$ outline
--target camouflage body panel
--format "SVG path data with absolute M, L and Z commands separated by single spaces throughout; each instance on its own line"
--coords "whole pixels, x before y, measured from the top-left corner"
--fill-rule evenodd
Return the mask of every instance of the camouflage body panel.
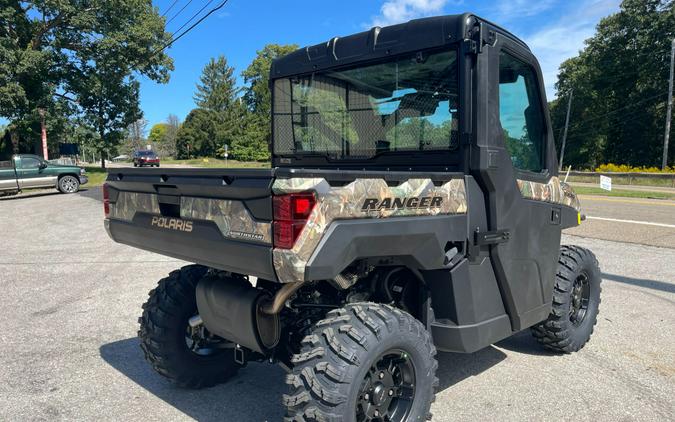
M 399 186 L 391 187 L 382 179 L 360 179 L 342 187 L 333 187 L 323 178 L 293 178 L 289 179 L 277 179 L 273 186 L 274 194 L 314 191 L 318 201 L 292 249 L 274 249 L 273 254 L 274 265 L 279 281 L 285 283 L 305 281 L 305 268 L 325 232 L 333 221 L 347 219 L 380 218 L 412 216 L 424 216 L 462 214 L 467 212 L 467 206 L 465 185 L 463 179 L 453 179 L 438 187 L 429 179 L 411 179 Z M 364 212 L 364 205 L 368 199 L 381 201 L 387 198 L 419 198 L 429 197 L 442 198 L 440 205 L 435 207 L 425 207 L 389 209 L 384 208 Z
M 110 202 L 110 209 L 109 218 L 127 221 L 130 222 L 132 221 L 136 212 L 142 212 L 152 214 L 160 214 L 160 210 L 157 195 L 144 193 L 128 192 L 120 192 L 115 203 Z
M 218 227 L 224 237 L 231 239 L 269 244 L 272 244 L 272 222 L 259 222 L 252 217 L 242 202 L 236 201 L 216 199 L 181 197 L 180 214 L 182 219 L 213 221 Z M 128 192 L 120 192 L 116 202 L 110 204 L 110 218 L 122 220 L 131 222 L 137 212 L 161 215 L 157 194 Z
M 217 225 L 221 232 L 225 237 L 244 241 L 251 241 L 260 242 L 268 244 L 272 244 L 272 224 L 269 222 L 260 222 L 254 219 L 241 201 L 222 200 L 202 198 L 186 197 L 181 197 L 181 217 L 187 219 L 212 221 Z
M 578 197 L 571 187 L 567 183 L 563 182 L 555 175 L 545 184 L 531 181 L 517 180 L 518 186 L 521 193 L 524 198 L 539 201 L 547 202 L 571 207 L 578 211 L 580 210 L 580 203 Z

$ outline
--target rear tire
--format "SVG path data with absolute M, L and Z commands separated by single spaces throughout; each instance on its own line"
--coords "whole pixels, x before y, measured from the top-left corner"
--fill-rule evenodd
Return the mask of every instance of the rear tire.
M 438 386 L 436 352 L 430 334 L 421 323 L 410 315 L 391 306 L 372 303 L 349 304 L 342 308 L 329 312 L 325 319 L 315 324 L 310 334 L 303 339 L 300 353 L 293 355 L 292 360 L 295 366 L 285 381 L 290 386 L 290 394 L 284 395 L 283 402 L 287 409 L 286 421 L 358 422 L 374 420 L 379 421 L 421 421 L 430 419 L 430 406 L 434 399 L 434 389 Z
M 593 332 L 599 311 L 601 287 L 601 274 L 597 259 L 591 251 L 577 246 L 562 246 L 560 255 L 553 296 L 552 310 L 548 318 L 532 328 L 533 335 L 544 348 L 561 353 L 569 353 L 578 351 L 588 342 Z
M 159 281 L 158 286 L 149 293 L 149 299 L 143 306 L 143 315 L 139 318 L 140 328 L 138 333 L 141 347 L 147 360 L 155 371 L 180 387 L 196 389 L 210 387 L 224 382 L 236 374 L 240 366 L 234 362 L 234 354 L 232 349 L 215 350 L 213 354 L 205 355 L 194 353 L 186 343 L 186 330 L 189 325 L 187 321 L 197 313 L 196 296 L 196 284 L 206 275 L 208 268 L 198 265 L 189 265 L 172 272 L 165 278 Z

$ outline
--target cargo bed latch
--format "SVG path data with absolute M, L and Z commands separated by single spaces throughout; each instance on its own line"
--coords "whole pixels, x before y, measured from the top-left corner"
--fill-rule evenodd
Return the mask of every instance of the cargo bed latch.
M 510 240 L 510 230 L 500 230 L 484 232 L 477 231 L 474 233 L 475 237 L 475 244 L 479 246 L 497 244 L 504 243 Z

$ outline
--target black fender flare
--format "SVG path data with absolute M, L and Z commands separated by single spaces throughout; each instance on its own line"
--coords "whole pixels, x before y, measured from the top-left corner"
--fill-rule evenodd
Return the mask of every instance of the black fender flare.
M 467 217 L 464 213 L 454 215 L 395 217 L 395 218 L 340 220 L 334 221 L 327 230 L 308 261 L 305 270 L 305 280 L 322 280 L 333 279 L 357 259 L 385 257 L 395 257 L 405 262 L 414 270 L 431 270 L 445 268 L 445 247 L 448 242 L 462 242 L 467 240 L 468 228 Z

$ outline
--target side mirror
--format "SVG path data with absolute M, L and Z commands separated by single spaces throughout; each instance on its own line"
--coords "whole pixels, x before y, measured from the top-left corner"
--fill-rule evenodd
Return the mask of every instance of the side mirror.
M 48 164 L 45 162 L 41 162 L 39 166 L 39 169 L 44 169 L 48 167 Z

